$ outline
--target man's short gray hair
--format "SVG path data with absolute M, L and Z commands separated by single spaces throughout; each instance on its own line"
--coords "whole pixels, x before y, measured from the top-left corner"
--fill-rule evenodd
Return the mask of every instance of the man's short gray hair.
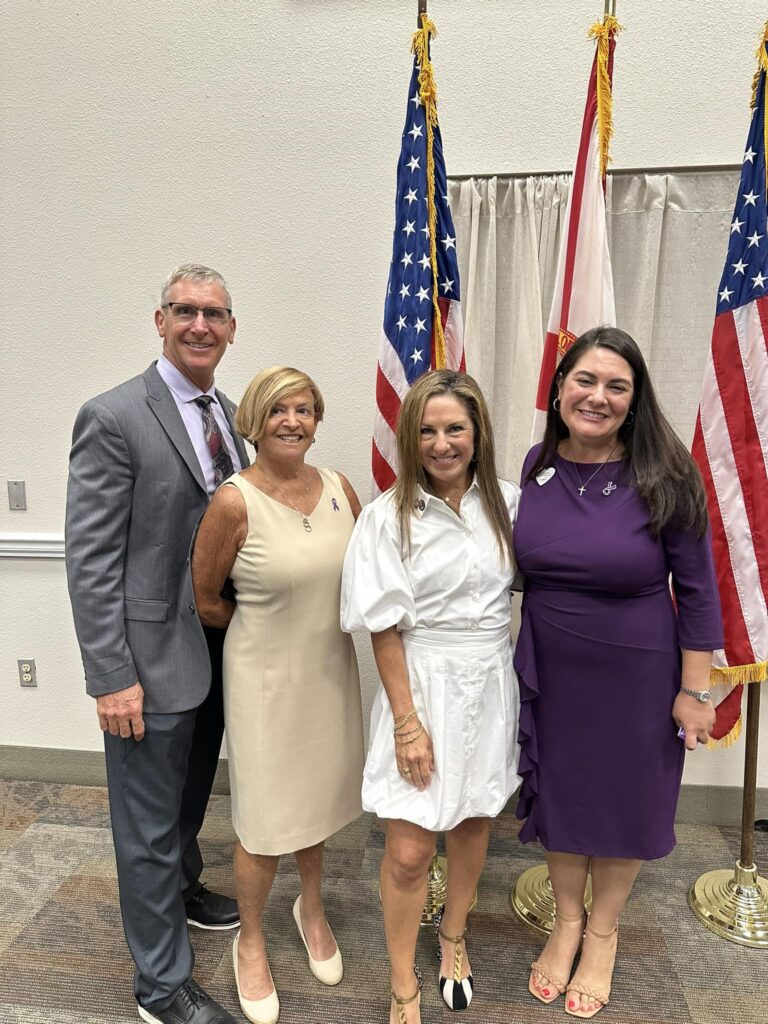
M 160 301 L 161 308 L 167 305 L 169 293 L 174 284 L 181 280 L 187 280 L 213 282 L 221 286 L 225 294 L 228 307 L 232 309 L 232 301 L 230 293 L 223 276 L 215 270 L 200 264 L 192 263 L 186 263 L 178 266 L 172 271 L 162 286 Z

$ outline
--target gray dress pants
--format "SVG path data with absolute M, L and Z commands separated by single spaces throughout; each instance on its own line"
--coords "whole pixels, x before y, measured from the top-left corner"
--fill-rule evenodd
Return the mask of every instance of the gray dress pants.
M 196 836 L 201 828 L 216 769 L 223 733 L 223 716 L 221 682 L 221 654 L 224 632 L 206 629 L 213 670 L 211 689 L 202 706 L 185 712 L 166 714 L 145 713 L 145 736 L 140 742 L 104 734 L 109 798 L 122 917 L 127 943 L 136 967 L 134 989 L 138 1003 L 158 1013 L 171 1004 L 179 988 L 191 977 L 195 958 L 188 934 L 184 901 L 198 891 L 203 864 Z

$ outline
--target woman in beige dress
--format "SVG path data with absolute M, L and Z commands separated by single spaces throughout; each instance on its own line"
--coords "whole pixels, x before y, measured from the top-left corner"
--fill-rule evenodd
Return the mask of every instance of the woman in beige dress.
M 343 976 L 342 959 L 326 917 L 320 892 L 324 840 L 361 814 L 360 785 L 363 763 L 362 718 L 357 664 L 351 638 L 340 631 L 339 610 L 342 563 L 361 503 L 343 475 L 307 465 L 304 460 L 324 411 L 322 396 L 309 376 L 292 368 L 278 367 L 263 371 L 249 384 L 237 414 L 236 429 L 258 449 L 254 463 L 219 487 L 201 523 L 192 563 L 197 609 L 204 624 L 228 628 L 224 652 L 224 699 L 234 827 L 237 834 L 233 873 L 242 926 L 233 946 L 235 977 L 242 1010 L 253 1024 L 275 1024 L 280 1005 L 267 959 L 262 916 L 281 854 L 295 853 L 302 889 L 292 911 L 314 975 L 325 984 L 336 985 Z M 221 596 L 228 577 L 235 583 L 234 601 Z

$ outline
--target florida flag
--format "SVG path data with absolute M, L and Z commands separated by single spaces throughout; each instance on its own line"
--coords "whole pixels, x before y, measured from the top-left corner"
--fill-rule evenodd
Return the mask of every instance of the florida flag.
M 620 28 L 614 16 L 606 16 L 603 22 L 595 24 L 588 34 L 597 41 L 591 72 L 578 152 L 568 199 L 554 292 L 545 339 L 531 440 L 534 444 L 542 438 L 550 384 L 559 360 L 580 334 L 599 325 L 616 326 L 612 271 L 607 236 L 605 212 L 605 176 L 611 132 L 611 95 L 615 38 Z

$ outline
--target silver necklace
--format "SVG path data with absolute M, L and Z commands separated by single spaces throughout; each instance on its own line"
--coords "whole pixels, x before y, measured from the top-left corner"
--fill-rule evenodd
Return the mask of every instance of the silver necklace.
M 265 477 L 276 489 L 290 507 L 293 510 L 300 516 L 305 532 L 312 533 L 312 527 L 307 514 L 302 512 L 291 500 L 278 483 L 265 473 L 262 467 L 259 467 L 262 473 Z M 305 481 L 305 498 L 304 507 L 308 508 L 309 476 L 308 471 L 305 465 L 304 469 Z
M 582 481 L 576 463 L 572 463 L 574 471 L 577 477 L 579 484 L 578 491 L 580 496 L 583 496 L 589 484 L 600 472 L 610 460 L 617 447 L 614 445 L 607 457 L 589 477 L 585 482 Z M 607 496 L 617 488 L 613 481 L 609 481 L 608 485 L 603 490 L 603 494 Z

